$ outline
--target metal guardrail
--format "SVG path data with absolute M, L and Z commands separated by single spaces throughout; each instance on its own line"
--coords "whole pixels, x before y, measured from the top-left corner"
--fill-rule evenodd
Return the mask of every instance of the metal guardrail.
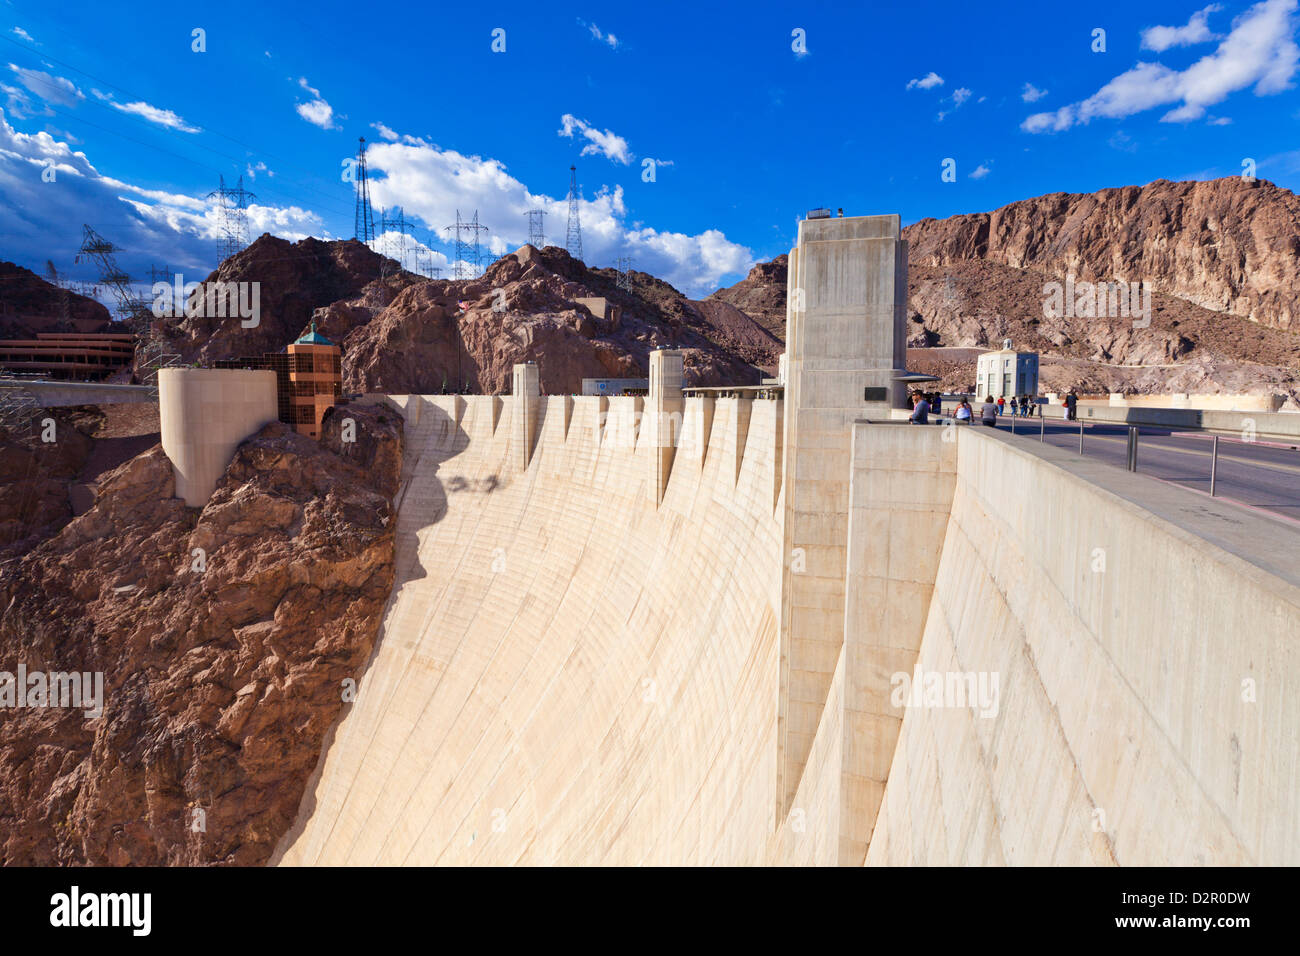
M 1152 425 L 1146 426 L 1094 420 L 1086 423 L 1095 428 L 1126 429 L 1125 470 L 1135 473 L 1139 471 L 1141 442 L 1143 428 L 1156 431 L 1159 438 L 1177 434 L 1196 434 L 1198 429 Z M 1207 435 L 1210 442 L 1209 497 L 1217 497 L 1219 493 L 1219 466 L 1221 458 L 1220 449 L 1221 443 L 1254 447 L 1293 448 L 1297 446 L 1256 439 L 1238 438 L 1213 433 Z M 1078 424 L 1078 455 L 1084 455 L 1084 420 L 1052 419 L 1057 423 L 1064 425 Z M 1044 442 L 1047 419 L 1039 418 L 1039 440 Z M 1017 424 L 1013 416 L 1010 431 L 1015 435 Z M 1159 479 L 1181 484 L 1187 479 Z M 1267 466 L 1268 462 L 1260 462 L 1261 466 Z
M 1157 429 L 1164 435 L 1182 432 L 1193 433 L 1197 429 L 1162 426 L 1126 425 L 1122 423 L 1093 420 L 1087 423 L 1094 427 L 1127 428 L 1125 469 L 1136 473 L 1139 469 L 1139 453 L 1142 427 Z M 1218 470 L 1221 442 L 1250 446 L 1266 445 L 1277 446 L 1274 442 L 1261 442 L 1257 440 L 1237 439 L 1217 434 L 1210 434 L 1211 446 L 1209 484 L 1209 494 L 1212 498 L 1218 494 Z M 994 420 L 999 426 L 1009 421 L 1011 434 L 1024 434 L 1030 432 L 1025 419 L 1037 418 L 1039 440 L 1045 442 L 1047 418 L 1043 416 L 1019 416 L 1003 415 Z M 1052 422 L 1063 425 L 1078 424 L 1078 455 L 1084 455 L 1085 420 L 1079 419 L 1052 418 Z M 932 422 L 942 425 L 975 425 L 981 420 L 975 417 L 965 420 L 957 420 L 950 412 L 932 416 Z M 1019 422 L 1021 432 L 1016 431 Z

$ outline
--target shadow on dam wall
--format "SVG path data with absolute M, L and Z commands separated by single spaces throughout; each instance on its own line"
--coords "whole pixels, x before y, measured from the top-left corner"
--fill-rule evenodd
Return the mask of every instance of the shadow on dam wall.
M 825 516 L 845 533 L 845 602 L 840 639 L 804 648 L 831 677 L 812 744 L 787 812 L 778 794 L 783 549 L 782 404 L 779 400 L 686 398 L 682 434 L 659 502 L 652 430 L 639 426 L 641 398 L 539 398 L 535 433 L 512 429 L 518 398 L 378 395 L 406 416 L 407 447 L 399 509 L 397 578 L 374 653 L 306 791 L 297 821 L 275 854 L 281 864 L 1296 863 L 1299 702 L 1281 691 L 1300 676 L 1300 589 L 1232 552 L 1228 534 L 1282 533 L 1215 502 L 1192 520 L 1164 487 L 1007 436 L 890 425 L 854 425 L 848 514 Z M 1258 681 L 1256 703 L 1241 702 L 1242 679 Z M 1241 619 L 1260 622 L 1253 634 L 1234 627 Z M 1024 482 L 1034 497 L 1005 493 Z

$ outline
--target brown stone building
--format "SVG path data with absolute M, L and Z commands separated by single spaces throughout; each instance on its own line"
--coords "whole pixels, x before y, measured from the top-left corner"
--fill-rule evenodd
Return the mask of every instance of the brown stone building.
M 297 432 L 318 440 L 325 412 L 342 398 L 341 348 L 318 333 L 313 320 L 308 330 L 282 353 L 268 353 L 256 358 L 241 358 L 215 362 L 217 368 L 254 369 L 269 369 L 276 372 L 279 416 L 280 421 L 293 425 Z

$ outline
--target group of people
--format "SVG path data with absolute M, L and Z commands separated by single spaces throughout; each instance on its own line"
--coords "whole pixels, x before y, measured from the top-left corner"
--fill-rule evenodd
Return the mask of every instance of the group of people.
M 1000 396 L 996 401 L 996 414 L 1000 416 L 1006 414 L 1015 417 L 1028 417 L 1034 415 L 1037 409 L 1037 402 L 1028 394 L 1016 396 L 1012 396 L 1009 400 Z
M 981 407 L 980 418 L 983 425 L 995 427 L 998 418 L 1006 414 L 1017 417 L 1026 417 L 1042 413 L 1037 409 L 1038 403 L 1031 395 L 1014 396 L 1009 400 L 1000 396 L 996 401 L 990 394 Z M 941 393 L 911 392 L 912 413 L 908 421 L 917 424 L 928 424 L 930 414 L 941 415 Z M 953 416 L 959 424 L 971 424 L 974 420 L 974 411 L 969 401 L 964 397 L 958 404 Z M 1072 388 L 1063 399 L 1065 420 L 1076 420 L 1078 396 Z

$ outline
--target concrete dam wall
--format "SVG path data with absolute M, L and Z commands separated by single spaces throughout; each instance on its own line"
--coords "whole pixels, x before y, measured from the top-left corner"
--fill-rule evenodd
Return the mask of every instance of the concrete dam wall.
M 1174 489 L 985 429 L 854 424 L 845 535 L 844 626 L 825 636 L 829 681 L 804 769 L 787 801 L 778 764 L 782 680 L 779 617 L 783 561 L 780 400 L 686 398 L 679 444 L 658 503 L 661 463 L 643 398 L 383 397 L 407 416 L 408 456 L 399 514 L 398 576 L 378 646 L 278 855 L 284 864 L 764 864 L 1170 864 L 1298 862 L 1299 705 L 1287 692 L 1300 678 L 1300 590 L 1284 568 L 1287 538 L 1252 564 L 1232 552 L 1277 532 L 1268 521 L 1225 505 L 1186 502 Z
M 869 864 L 1022 865 L 1294 865 L 1300 861 L 1300 743 L 1295 732 L 1300 723 L 1300 592 L 1296 562 L 1300 533 L 1278 522 L 1025 439 L 977 428 L 958 430 L 950 512 L 914 673 L 965 676 L 968 688 L 996 674 L 999 688 L 993 706 L 944 700 L 907 707 L 867 858 Z M 920 451 L 916 430 L 891 437 L 886 426 L 858 426 L 854 438 L 868 460 L 897 440 Z M 918 496 L 903 493 L 900 508 Z
M 299 826 L 285 843 L 285 863 L 760 863 L 775 822 L 777 633 L 781 563 L 778 473 L 780 402 L 687 399 L 683 433 L 661 505 L 655 499 L 657 456 L 637 398 L 551 398 L 535 401 L 535 442 L 526 471 L 511 467 L 530 408 L 515 399 L 408 396 L 390 399 L 407 416 L 407 472 L 399 508 L 397 579 L 376 652 L 307 793 Z
M 684 391 L 682 352 L 652 352 L 646 398 L 540 397 L 536 367 L 516 365 L 511 397 L 370 396 L 402 411 L 408 441 L 398 509 L 397 577 L 376 647 L 275 857 L 285 864 L 1164 864 L 1300 862 L 1300 529 L 994 429 L 890 423 L 905 391 L 907 252 L 897 216 L 804 219 L 790 261 L 786 373 L 778 388 Z

